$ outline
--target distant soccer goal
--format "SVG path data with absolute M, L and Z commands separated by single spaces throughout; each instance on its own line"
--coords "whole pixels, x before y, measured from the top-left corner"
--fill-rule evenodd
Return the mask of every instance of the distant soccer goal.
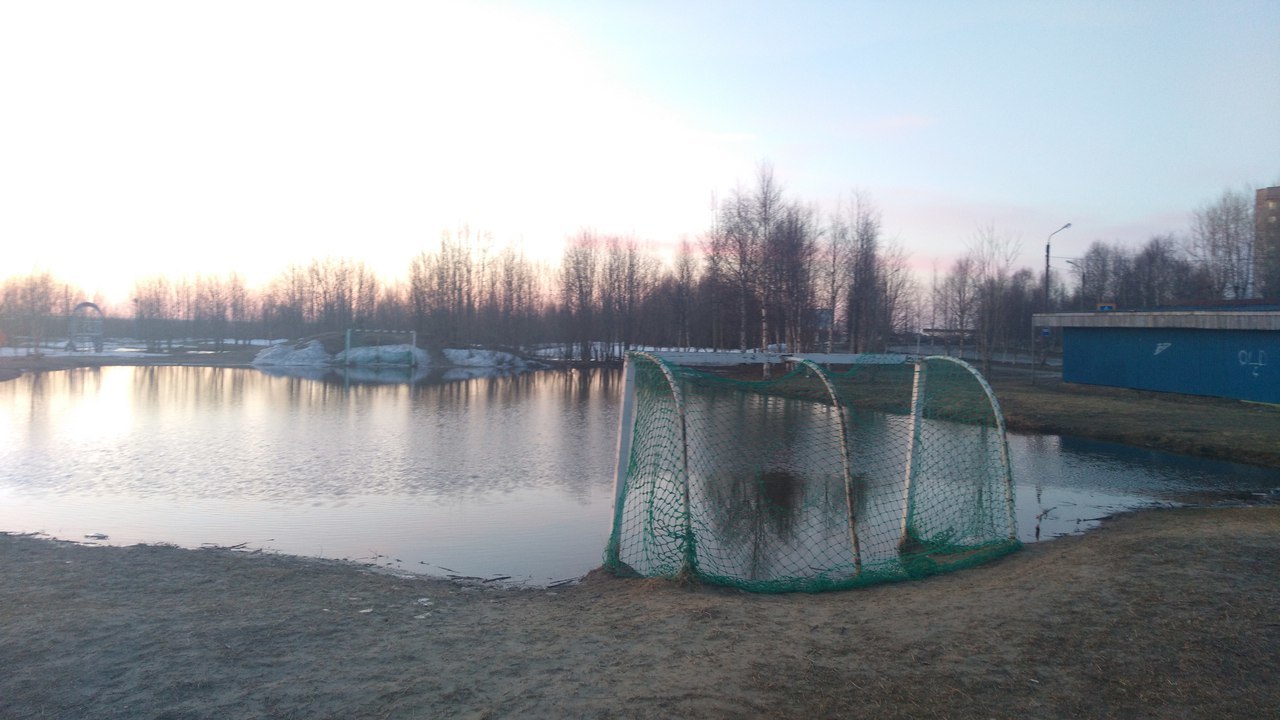
M 92 350 L 93 352 L 102 353 L 104 345 L 104 313 L 98 305 L 92 302 L 85 301 L 78 304 L 73 310 L 68 320 L 68 335 L 67 350 L 73 352 Z
M 344 350 L 339 360 L 346 365 L 389 365 L 417 367 L 419 354 L 417 350 L 416 331 L 384 330 L 372 330 L 348 328 L 345 334 Z
M 627 358 L 612 531 L 605 554 L 605 566 L 621 573 L 648 576 L 691 576 L 707 582 L 766 592 L 829 590 L 924 576 L 982 563 L 1018 548 L 1012 480 L 1003 420 L 993 392 L 971 365 L 949 357 L 933 357 L 911 362 L 900 356 L 844 356 L 849 370 L 835 373 L 802 356 L 791 356 L 795 369 L 772 382 L 741 380 L 675 363 L 654 353 L 630 353 Z

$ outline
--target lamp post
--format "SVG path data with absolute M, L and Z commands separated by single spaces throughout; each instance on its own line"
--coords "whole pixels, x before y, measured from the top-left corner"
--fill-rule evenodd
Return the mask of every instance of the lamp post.
M 1046 240 L 1045 259 L 1044 286 L 1043 311 L 1047 315 L 1049 307 L 1050 273 L 1050 243 L 1052 236 L 1071 227 L 1071 223 L 1069 222 L 1050 234 Z M 1032 385 L 1036 383 L 1035 370 L 1036 365 L 1035 350 L 1035 344 L 1038 339 L 1035 334 L 1035 328 L 1033 322 L 1033 341 L 1030 350 L 1032 357 Z M 1044 352 L 1043 359 L 1047 359 L 1047 341 L 1044 345 Z
M 1051 238 L 1059 232 L 1070 228 L 1073 226 L 1069 221 L 1060 228 L 1049 234 L 1046 240 L 1045 261 L 1044 286 L 1044 293 L 1043 312 L 1047 314 L 1049 309 L 1050 277 L 1050 244 Z

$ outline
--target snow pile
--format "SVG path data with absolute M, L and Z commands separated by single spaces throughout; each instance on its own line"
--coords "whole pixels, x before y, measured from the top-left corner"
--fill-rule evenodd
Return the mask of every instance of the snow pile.
M 369 346 L 353 348 L 345 352 L 338 353 L 334 358 L 335 364 L 356 366 L 369 365 L 415 365 L 419 367 L 424 367 L 430 365 L 430 358 L 427 352 L 408 344 L 399 344 L 395 345 Z
M 312 367 L 332 365 L 334 360 L 324 349 L 323 344 L 318 340 L 313 340 L 301 345 L 283 344 L 270 346 L 260 351 L 252 361 L 253 365 L 300 366 Z
M 447 359 L 449 365 L 460 367 L 475 367 L 521 369 L 526 368 L 526 363 L 519 357 L 507 352 L 489 350 L 467 349 L 444 349 L 443 353 Z
M 407 344 L 359 347 L 332 355 L 327 353 L 319 339 L 297 344 L 285 343 L 271 346 L 260 351 L 252 362 L 265 370 L 272 368 L 318 369 L 321 376 L 333 369 L 346 368 L 348 380 L 356 378 L 349 374 L 357 368 L 391 368 L 405 368 L 412 365 L 418 369 L 408 379 L 414 379 L 424 375 L 432 367 L 431 358 L 427 351 Z M 446 359 L 445 367 L 458 379 L 477 377 L 489 377 L 532 369 L 541 365 L 535 362 L 531 365 L 521 358 L 508 352 L 477 349 L 443 349 L 442 353 Z M 290 370 L 275 371 L 295 375 L 305 375 L 304 370 Z M 379 371 L 374 373 L 379 379 L 391 376 Z
M 319 340 L 312 340 L 302 345 L 284 344 L 271 346 L 259 352 L 253 361 L 253 365 L 307 367 L 374 365 L 408 365 L 415 364 L 421 368 L 430 364 L 430 356 L 424 351 L 407 344 L 359 347 L 332 355 L 328 354 Z

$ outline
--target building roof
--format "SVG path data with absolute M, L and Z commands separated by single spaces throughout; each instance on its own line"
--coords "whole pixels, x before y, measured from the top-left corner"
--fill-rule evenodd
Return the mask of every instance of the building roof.
M 1182 328 L 1212 330 L 1251 330 L 1280 331 L 1280 309 L 1264 310 L 1253 309 L 1245 310 L 1216 309 L 1212 310 L 1152 310 L 1035 314 L 1033 318 L 1033 325 L 1037 327 L 1089 328 Z

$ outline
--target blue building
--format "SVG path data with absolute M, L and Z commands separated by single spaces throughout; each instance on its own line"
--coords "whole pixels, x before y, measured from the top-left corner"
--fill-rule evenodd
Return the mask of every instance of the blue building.
M 1063 343 L 1063 380 L 1068 382 L 1231 398 L 1266 403 L 1280 403 L 1280 307 L 1261 309 L 1150 310 L 1034 315 L 1036 327 L 1061 328 Z

